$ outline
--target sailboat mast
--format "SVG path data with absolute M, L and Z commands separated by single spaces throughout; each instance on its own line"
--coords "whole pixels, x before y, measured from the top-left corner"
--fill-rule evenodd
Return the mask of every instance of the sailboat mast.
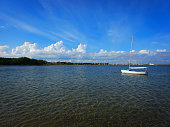
M 133 34 L 132 36 L 132 40 L 130 53 L 130 58 L 129 65 L 129 69 L 130 69 L 131 57 L 132 48 L 133 42 Z

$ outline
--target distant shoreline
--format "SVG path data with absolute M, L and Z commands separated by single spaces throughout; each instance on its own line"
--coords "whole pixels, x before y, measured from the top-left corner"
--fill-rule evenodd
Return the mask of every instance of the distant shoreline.
M 72 66 L 76 66 L 76 65 L 81 66 L 87 66 L 91 65 L 96 66 L 94 65 L 99 66 L 104 66 L 106 65 L 101 64 L 103 65 L 91 64 L 74 64 L 74 65 L 72 64 L 68 65 L 70 64 L 48 64 L 46 65 L 0 65 L 0 67 L 7 66 L 69 66 L 67 65 Z M 170 64 L 154 64 L 154 65 L 142 64 L 144 65 L 140 64 L 140 66 L 166 66 L 164 65 L 169 66 L 170 66 Z M 107 66 L 128 66 L 128 64 L 108 64 Z M 131 65 L 134 66 L 138 66 L 136 65 Z
M 31 59 L 26 57 L 14 58 L 6 58 L 0 57 L 0 66 L 43 66 L 58 65 L 122 65 L 120 66 L 125 65 L 130 65 L 128 64 L 117 64 L 101 63 L 80 63 L 64 62 L 48 62 L 44 60 Z M 133 66 L 148 66 L 163 65 L 170 65 L 170 64 L 130 64 Z
M 36 65 L 40 66 L 41 65 L 45 66 L 50 65 L 109 65 L 109 63 L 79 63 L 63 62 L 59 62 L 61 61 L 57 62 L 48 62 L 44 60 L 31 59 L 26 57 L 14 58 L 4 58 L 0 57 L 0 66 L 31 66 Z

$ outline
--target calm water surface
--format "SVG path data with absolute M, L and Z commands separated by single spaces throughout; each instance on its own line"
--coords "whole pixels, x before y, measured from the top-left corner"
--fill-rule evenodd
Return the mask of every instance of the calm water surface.
M 128 126 L 165 127 L 170 125 L 170 66 L 149 66 L 149 76 L 139 75 L 122 75 L 120 72 L 121 68 L 126 70 L 127 66 L 77 66 L 72 65 L 70 66 L 6 66 L 0 67 L 0 127 L 17 126 L 84 126 L 123 126 L 121 127 Z

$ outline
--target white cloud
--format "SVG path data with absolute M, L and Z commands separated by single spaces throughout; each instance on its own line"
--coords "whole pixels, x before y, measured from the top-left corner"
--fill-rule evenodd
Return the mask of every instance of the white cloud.
M 5 45 L 4 46 L 0 46 L 0 57 L 5 57 L 6 56 L 7 58 L 8 54 L 9 46 Z
M 100 54 L 106 54 L 108 52 L 105 50 L 101 49 L 99 53 Z
M 166 49 L 158 49 L 155 51 L 160 52 L 166 52 Z
M 6 45 L 4 46 L 0 46 L 0 52 L 3 52 L 5 51 L 10 47 Z
M 133 53 L 136 51 L 134 50 L 129 51 L 132 53 Z
M 51 53 L 64 53 L 66 50 L 64 46 L 63 47 L 63 42 L 61 41 L 57 42 L 55 44 L 51 44 L 50 46 L 45 47 L 42 51 L 48 52 Z
M 31 44 L 28 42 L 24 42 L 24 44 L 20 46 L 16 46 L 18 47 L 12 49 L 11 55 L 16 56 L 20 56 L 24 55 L 27 56 L 31 56 L 31 54 L 34 54 L 38 49 L 37 48 L 37 44 L 36 43 L 32 44 Z
M 125 51 L 118 51 L 115 53 L 125 53 Z
M 73 51 L 81 53 L 86 53 L 86 46 L 88 46 L 84 44 L 84 45 L 80 43 L 81 44 L 79 44 L 77 49 L 72 49 Z
M 68 58 L 78 57 L 81 58 L 82 56 L 82 54 L 86 53 L 86 45 L 81 44 L 80 43 L 76 49 L 69 50 L 64 46 L 62 41 L 58 41 L 60 42 L 57 42 L 41 49 L 39 49 L 38 50 L 37 45 L 36 43 L 32 44 L 29 42 L 24 42 L 24 44 L 20 46 L 16 46 L 18 47 L 12 49 L 11 53 L 9 55 L 12 57 L 20 57 L 24 56 L 28 57 L 32 57 L 49 58 L 57 58 L 55 59 L 61 58 L 65 58 L 66 60 L 66 56 Z M 0 49 L 3 50 L 7 47 L 5 46 L 1 46 Z
M 120 63 L 128 63 L 129 61 L 129 52 L 121 51 L 109 51 L 101 49 L 99 52 L 86 52 L 86 48 L 87 46 L 86 44 L 82 44 L 80 43 L 77 47 L 77 48 L 69 50 L 64 46 L 62 41 L 60 41 L 40 49 L 37 45 L 36 43 L 31 44 L 30 42 L 24 42 L 24 44 L 20 46 L 18 46 L 10 51 L 8 46 L 0 46 L 0 57 L 26 57 L 42 59 L 49 61 L 63 61 L 82 62 L 97 62 Z M 157 53 L 151 52 L 148 50 L 141 50 L 138 52 L 133 50 L 132 52 L 133 52 L 131 56 L 131 61 L 137 63 L 170 63 L 170 52 L 162 52 L 167 50 L 164 50 L 156 50 L 163 53 Z
M 149 54 L 150 53 L 149 50 L 140 50 L 139 53 L 142 54 Z

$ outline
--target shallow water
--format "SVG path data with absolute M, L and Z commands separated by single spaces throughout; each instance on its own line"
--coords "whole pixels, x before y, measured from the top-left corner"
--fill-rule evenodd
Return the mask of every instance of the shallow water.
M 65 66 L 6 66 L 0 67 L 0 126 L 123 126 L 147 126 L 165 127 L 170 125 L 170 66 L 149 66 L 149 75 L 122 75 L 120 72 L 121 68 L 126 70 L 127 66 L 95 66 L 67 65 Z

